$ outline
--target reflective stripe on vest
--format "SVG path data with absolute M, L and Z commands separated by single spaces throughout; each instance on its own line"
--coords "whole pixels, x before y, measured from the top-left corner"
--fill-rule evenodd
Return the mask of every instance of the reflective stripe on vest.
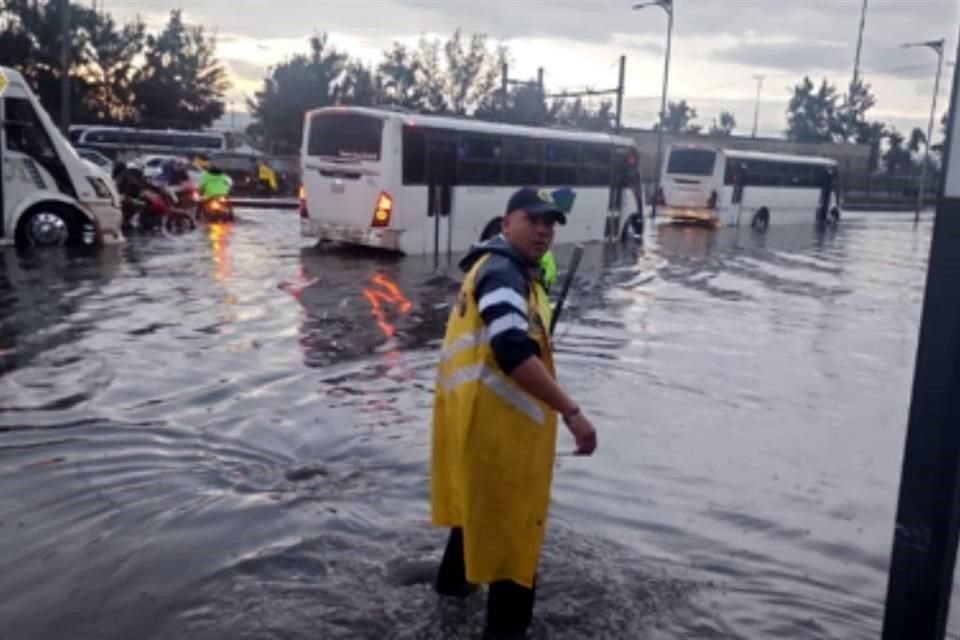
M 522 412 L 539 426 L 543 426 L 545 417 L 543 410 L 521 389 L 511 382 L 500 376 L 483 363 L 479 363 L 462 367 L 453 371 L 440 380 L 445 392 L 449 393 L 456 387 L 469 382 L 479 382 L 495 393 L 505 402 Z

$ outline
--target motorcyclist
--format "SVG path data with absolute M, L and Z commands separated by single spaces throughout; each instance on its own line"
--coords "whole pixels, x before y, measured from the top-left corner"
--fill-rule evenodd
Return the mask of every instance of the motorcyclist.
M 168 214 L 172 206 L 168 195 L 147 180 L 142 171 L 136 167 L 128 167 L 122 162 L 116 162 L 114 166 L 112 173 L 118 192 L 121 196 L 122 227 L 130 229 L 133 217 L 139 212 L 155 219 L 159 219 Z M 141 226 L 146 222 L 141 214 Z
M 230 191 L 230 183 L 228 177 L 218 166 L 212 164 L 202 173 L 198 186 L 200 198 L 205 201 L 211 198 L 228 196 Z

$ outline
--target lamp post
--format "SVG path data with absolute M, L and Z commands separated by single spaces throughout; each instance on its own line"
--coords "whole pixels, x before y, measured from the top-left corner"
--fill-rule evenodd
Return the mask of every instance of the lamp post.
M 673 20 L 673 0 L 654 0 L 633 5 L 633 9 L 636 10 L 651 6 L 658 6 L 666 12 L 668 17 L 667 36 L 661 102 L 659 117 L 659 127 L 657 145 L 657 151 L 655 171 L 655 188 L 651 216 L 655 218 L 657 210 L 657 193 L 659 193 L 663 146 L 664 129 L 667 97 Z
M 924 42 L 902 44 L 901 48 L 920 47 L 928 47 L 937 53 L 938 62 L 926 137 L 925 151 L 917 200 L 914 222 L 918 222 L 925 195 L 927 170 L 930 160 L 930 151 L 932 131 L 933 127 L 940 76 L 943 63 L 943 50 L 945 38 Z
M 764 79 L 764 75 L 755 75 L 753 76 L 757 83 L 757 90 L 756 95 L 754 119 L 752 133 L 753 138 L 757 138 L 758 120 L 761 88 Z

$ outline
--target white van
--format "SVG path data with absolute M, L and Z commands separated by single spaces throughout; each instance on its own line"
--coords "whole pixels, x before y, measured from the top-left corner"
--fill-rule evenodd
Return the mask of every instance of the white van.
M 63 137 L 20 74 L 9 67 L 0 66 L 0 163 L 3 169 L 0 184 L 0 245 L 36 246 L 93 245 L 105 240 L 122 241 L 120 199 L 110 175 L 92 163 L 80 157 L 69 142 Z

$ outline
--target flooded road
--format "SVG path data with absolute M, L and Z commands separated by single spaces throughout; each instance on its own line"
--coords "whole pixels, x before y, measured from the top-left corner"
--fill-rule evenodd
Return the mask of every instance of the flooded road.
M 0 637 L 16 638 L 195 638 L 471 638 L 482 628 L 483 594 L 460 603 L 437 602 L 428 582 L 446 537 L 428 525 L 429 420 L 436 355 L 458 274 L 435 273 L 427 260 L 302 247 L 294 212 L 243 211 L 236 225 L 208 227 L 184 237 L 138 237 L 94 255 L 25 257 L 7 249 L 0 257 Z M 746 230 L 649 229 L 643 247 L 589 247 L 558 331 L 559 376 L 597 424 L 600 446 L 593 459 L 559 457 L 533 638 L 876 638 L 879 633 L 931 225 L 914 229 L 909 217 L 866 215 L 845 220 L 838 230 L 772 229 L 765 238 Z M 562 432 L 561 452 L 573 450 L 572 438 Z M 561 271 L 570 250 L 558 251 Z

